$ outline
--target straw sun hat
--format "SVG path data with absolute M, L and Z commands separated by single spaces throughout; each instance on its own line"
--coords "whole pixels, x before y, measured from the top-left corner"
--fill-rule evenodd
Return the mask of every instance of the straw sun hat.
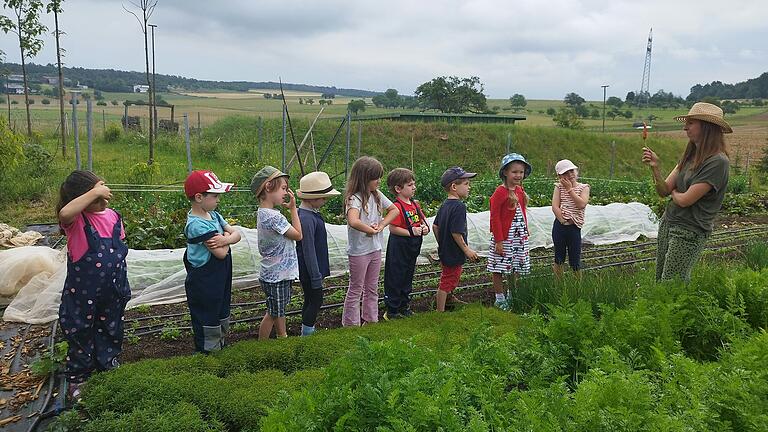
M 311 199 L 328 198 L 340 195 L 340 192 L 333 188 L 333 186 L 329 177 L 325 172 L 317 171 L 306 174 L 306 175 L 300 179 L 300 186 L 297 195 L 300 199 Z
M 731 127 L 724 119 L 723 110 L 719 107 L 710 103 L 698 102 L 692 106 L 687 115 L 674 117 L 676 121 L 685 122 L 689 119 L 695 119 L 705 121 L 720 126 L 723 133 L 732 133 L 733 131 Z

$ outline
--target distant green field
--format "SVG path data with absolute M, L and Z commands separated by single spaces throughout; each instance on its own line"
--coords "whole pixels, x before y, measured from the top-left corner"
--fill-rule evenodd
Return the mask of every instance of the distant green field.
M 282 101 L 275 99 L 265 99 L 260 92 L 277 92 L 272 90 L 255 90 L 249 93 L 221 91 L 190 94 L 161 93 L 157 95 L 175 107 L 175 120 L 180 122 L 183 114 L 188 113 L 192 127 L 196 127 L 199 115 L 201 127 L 206 127 L 225 117 L 237 114 L 250 117 L 280 118 L 282 114 Z M 673 109 L 649 108 L 640 110 L 635 107 L 624 107 L 622 111 L 633 111 L 633 119 L 605 119 L 606 130 L 617 132 L 631 131 L 632 123 L 637 119 L 646 118 L 653 113 L 657 118 L 652 125 L 659 130 L 672 130 L 681 127 L 673 118 L 687 112 L 687 108 Z M 521 114 L 527 117 L 523 124 L 534 126 L 554 126 L 551 116 L 545 114 L 548 107 L 557 109 L 565 105 L 562 100 L 529 100 L 524 110 L 513 111 L 507 99 L 488 99 L 489 108 L 497 107 L 500 115 Z M 104 93 L 103 97 L 108 106 L 94 106 L 94 127 L 99 129 L 109 122 L 119 122 L 124 112 L 123 100 L 147 100 L 147 94 L 131 93 Z M 31 98 L 36 101 L 31 107 L 34 129 L 40 132 L 54 131 L 58 125 L 58 101 L 49 97 L 50 105 L 40 103 L 44 97 L 36 95 Z M 286 92 L 286 98 L 291 118 L 313 118 L 320 112 L 319 97 L 313 97 L 315 104 L 299 104 L 299 98 L 306 99 L 302 92 Z M 749 122 L 750 117 L 768 111 L 766 107 L 743 107 L 738 113 L 727 116 L 733 125 L 742 125 Z M 324 107 L 323 118 L 346 115 L 346 105 L 353 98 L 337 97 L 331 105 Z M 19 131 L 26 123 L 23 105 L 23 96 L 11 96 L 19 103 L 11 106 L 11 122 Z M 375 108 L 367 98 L 368 105 L 364 114 L 382 114 L 396 112 L 409 112 L 399 109 Z M 148 107 L 130 106 L 128 115 L 148 118 Z M 586 129 L 597 130 L 602 129 L 602 117 L 595 119 L 583 119 Z M 585 101 L 590 111 L 597 108 L 602 115 L 602 101 Z M 158 108 L 159 119 L 170 118 L 170 109 Z M 78 114 L 84 128 L 85 105 L 80 103 Z M 71 105 L 67 104 L 66 109 L 71 116 Z M 110 103 L 114 100 L 119 101 L 116 107 Z

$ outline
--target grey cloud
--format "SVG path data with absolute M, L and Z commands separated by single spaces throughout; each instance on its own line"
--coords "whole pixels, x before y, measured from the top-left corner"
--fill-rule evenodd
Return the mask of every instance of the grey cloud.
M 602 98 L 601 83 L 612 84 L 608 92 L 622 97 L 640 84 L 648 28 L 654 26 L 654 59 L 650 87 L 686 95 L 691 85 L 716 79 L 733 82 L 755 77 L 765 70 L 768 11 L 758 0 L 738 1 L 738 7 L 724 8 L 719 0 L 682 1 L 648 0 L 641 4 L 624 0 L 606 2 L 602 0 L 514 0 L 407 0 L 371 1 L 327 0 L 203 1 L 159 0 L 153 20 L 158 26 L 158 71 L 203 79 L 232 80 L 268 80 L 280 76 L 289 81 L 373 89 L 397 88 L 404 94 L 437 75 L 480 75 L 491 97 L 507 97 L 516 91 L 532 98 L 559 98 L 573 90 L 588 98 Z M 123 11 L 119 0 L 74 0 L 64 5 L 65 45 L 71 65 L 139 70 L 143 68 L 143 43 L 134 18 Z M 10 61 L 18 61 L 13 41 L 1 35 L 0 46 Z M 53 62 L 52 42 L 48 37 L 44 51 L 35 62 Z

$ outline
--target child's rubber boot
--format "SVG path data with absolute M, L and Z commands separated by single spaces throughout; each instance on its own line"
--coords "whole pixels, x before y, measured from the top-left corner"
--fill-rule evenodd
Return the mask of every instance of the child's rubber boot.
M 303 324 L 302 325 L 302 329 L 301 336 L 308 336 L 312 335 L 315 331 L 315 327 L 313 326 L 307 326 Z

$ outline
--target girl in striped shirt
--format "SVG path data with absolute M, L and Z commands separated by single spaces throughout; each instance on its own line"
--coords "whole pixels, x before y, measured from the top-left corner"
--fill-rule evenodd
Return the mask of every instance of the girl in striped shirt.
M 563 265 L 567 254 L 570 267 L 578 274 L 581 267 L 581 229 L 584 223 L 585 209 L 588 203 L 590 195 L 590 188 L 588 184 L 578 182 L 578 167 L 569 160 L 565 159 L 558 162 L 555 167 L 559 182 L 555 183 L 552 202 L 552 209 L 555 216 L 552 232 L 555 254 L 553 269 L 556 276 L 561 277 L 563 273 Z

